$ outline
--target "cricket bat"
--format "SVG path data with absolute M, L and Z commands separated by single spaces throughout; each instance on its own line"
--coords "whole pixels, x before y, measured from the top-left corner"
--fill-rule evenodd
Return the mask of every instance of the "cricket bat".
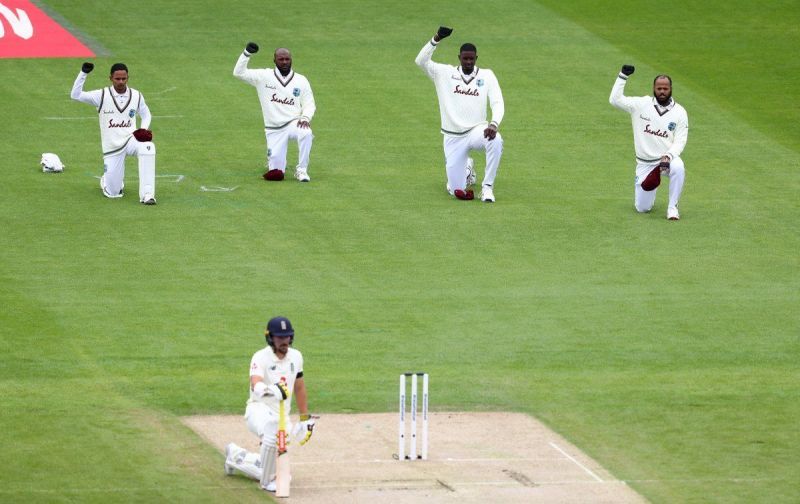
M 290 497 L 290 483 L 291 477 L 289 463 L 289 455 L 287 449 L 286 415 L 285 404 L 286 400 L 281 400 L 279 406 L 279 421 L 277 434 L 276 477 L 276 497 Z

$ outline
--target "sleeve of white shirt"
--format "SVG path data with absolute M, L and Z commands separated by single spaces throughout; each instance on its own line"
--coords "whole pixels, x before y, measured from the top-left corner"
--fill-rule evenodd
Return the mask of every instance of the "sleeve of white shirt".
M 239 57 L 233 71 L 233 75 L 243 81 L 255 86 L 258 84 L 257 71 L 248 69 L 249 56 L 243 52 Z
M 433 54 L 438 44 L 431 39 L 421 50 L 415 59 L 415 63 L 422 68 L 422 69 L 432 80 L 435 76 L 438 65 L 431 60 Z
M 609 99 L 609 103 L 619 109 L 632 114 L 635 109 L 636 99 L 631 97 L 626 97 L 624 94 L 624 88 L 627 82 L 627 78 L 624 74 L 620 73 L 613 86 L 611 92 Z
M 250 376 L 258 376 L 264 378 L 264 370 L 261 366 L 256 357 L 257 353 L 251 358 L 250 371 Z
M 667 152 L 671 159 L 673 159 L 681 154 L 684 149 L 688 139 L 688 131 L 689 127 L 688 122 L 688 116 L 684 113 L 682 118 L 677 121 L 676 129 L 673 144 Z
M 301 97 L 301 118 L 305 118 L 310 123 L 316 111 L 316 107 L 314 98 L 310 83 L 306 80 L 306 91 Z
M 140 100 L 139 105 L 137 111 L 141 119 L 140 128 L 145 129 L 149 129 L 152 117 L 149 108 L 146 103 L 143 95 L 140 94 Z
M 492 117 L 491 122 L 498 126 L 499 126 L 504 116 L 504 101 L 499 83 L 493 72 L 489 75 L 491 75 L 492 82 L 490 83 L 488 95 L 489 103 L 492 113 Z
M 83 86 L 86 80 L 88 74 L 80 71 L 73 85 L 70 95 L 72 99 L 98 107 L 101 102 L 102 90 L 96 90 L 88 92 L 83 91 Z

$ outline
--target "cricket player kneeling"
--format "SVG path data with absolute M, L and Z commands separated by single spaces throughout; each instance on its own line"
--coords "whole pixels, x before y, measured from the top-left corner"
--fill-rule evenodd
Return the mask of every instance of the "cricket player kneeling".
M 71 99 L 92 105 L 97 108 L 100 129 L 104 168 L 100 183 L 103 194 L 109 198 L 119 198 L 123 196 L 125 165 L 125 158 L 129 156 L 137 156 L 139 166 L 139 198 L 141 203 L 148 205 L 156 205 L 155 192 L 155 146 L 152 141 L 152 133 L 149 129 L 152 116 L 143 96 L 139 91 L 127 86 L 128 78 L 128 67 L 121 63 L 112 64 L 109 79 L 113 85 L 106 88 L 85 92 L 83 86 L 87 77 L 94 67 L 93 63 L 85 62 L 75 81 L 71 93 Z M 141 118 L 141 125 L 137 130 L 136 123 L 137 113 Z
M 308 442 L 313 432 L 316 417 L 309 414 L 306 388 L 303 376 L 303 358 L 301 352 L 291 347 L 294 340 L 294 330 L 289 320 L 284 317 L 274 317 L 268 323 L 265 335 L 267 346 L 253 354 L 250 367 L 250 389 L 245 414 L 248 430 L 257 436 L 260 442 L 260 452 L 251 452 L 231 442 L 226 447 L 225 474 L 232 475 L 238 471 L 250 478 L 260 482 L 261 488 L 275 493 L 277 497 L 288 497 L 291 478 L 289 467 L 288 434 L 292 433 L 297 446 Z M 293 398 L 300 411 L 299 423 L 292 427 L 289 417 Z

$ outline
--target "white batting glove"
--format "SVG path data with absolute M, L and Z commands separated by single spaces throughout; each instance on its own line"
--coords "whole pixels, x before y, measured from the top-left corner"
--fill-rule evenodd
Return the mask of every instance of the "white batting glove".
M 307 415 L 300 415 L 300 421 L 294 429 L 293 436 L 299 443 L 301 446 L 307 443 L 311 438 L 315 424 L 315 420 L 320 417 L 306 414 Z

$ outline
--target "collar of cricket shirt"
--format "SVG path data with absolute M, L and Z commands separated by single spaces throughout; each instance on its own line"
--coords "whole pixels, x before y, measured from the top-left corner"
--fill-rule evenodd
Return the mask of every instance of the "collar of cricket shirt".
M 665 106 L 660 105 L 656 97 L 652 97 L 654 106 L 655 106 L 657 112 L 662 115 L 673 108 L 675 104 L 675 100 L 671 97 L 669 103 Z
M 474 80 L 477 75 L 478 71 L 479 70 L 477 66 L 474 67 L 472 73 L 466 75 L 463 71 L 463 69 L 460 65 L 458 68 L 458 72 L 465 84 L 470 84 Z
M 274 68 L 274 74 L 276 78 L 283 87 L 286 87 L 293 78 L 295 74 L 294 70 L 290 68 L 290 72 L 285 78 L 278 68 Z

